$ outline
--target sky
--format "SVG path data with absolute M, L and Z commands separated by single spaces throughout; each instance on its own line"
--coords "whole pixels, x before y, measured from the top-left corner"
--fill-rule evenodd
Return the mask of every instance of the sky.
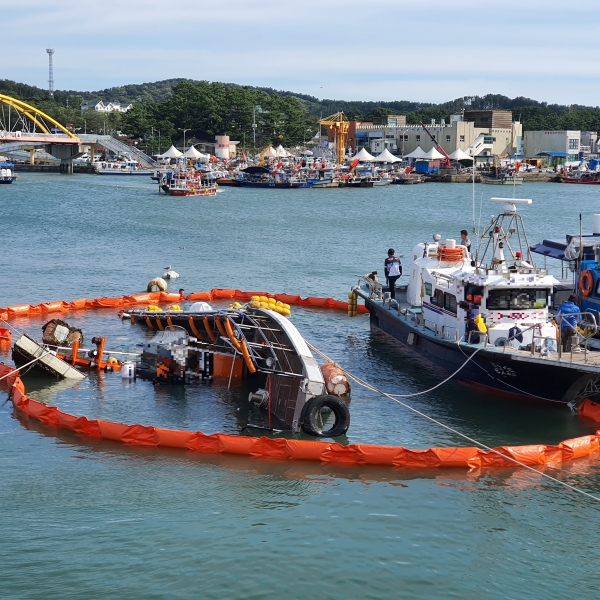
M 92 91 L 125 84 L 150 82 L 177 77 L 272 87 L 332 100 L 406 100 L 438 103 L 461 97 L 490 93 L 528 97 L 549 103 L 599 105 L 600 83 L 597 55 L 597 25 L 600 21 L 600 2 L 570 3 L 554 0 L 411 0 L 277 0 L 173 0 L 65 1 L 20 0 L 3 7 L 0 52 L 3 57 L 0 78 L 48 88 L 48 47 L 54 48 L 54 89 Z

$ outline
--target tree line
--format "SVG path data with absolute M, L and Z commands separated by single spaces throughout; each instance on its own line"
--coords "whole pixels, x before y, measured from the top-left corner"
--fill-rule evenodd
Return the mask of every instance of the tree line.
M 373 117 L 388 114 L 404 114 L 409 124 L 427 123 L 434 119 L 438 122 L 464 110 L 487 109 L 512 110 L 514 119 L 522 122 L 525 130 L 585 130 L 600 131 L 600 107 L 551 104 L 524 97 L 511 98 L 496 94 L 458 98 L 441 104 L 400 101 L 349 101 L 318 98 L 308 95 L 229 83 L 171 79 L 152 83 L 126 85 L 93 92 L 57 90 L 51 99 L 47 90 L 9 80 L 0 80 L 0 93 L 15 97 L 30 103 L 64 124 L 72 124 L 75 131 L 99 133 L 122 133 L 140 138 L 149 150 L 161 150 L 182 137 L 182 130 L 187 129 L 186 136 L 213 142 L 215 135 L 226 134 L 249 149 L 260 149 L 269 144 L 282 144 L 286 147 L 305 144 L 318 130 L 318 119 L 342 110 L 350 120 L 371 121 Z M 81 111 L 79 106 L 84 101 L 116 101 L 135 105 L 128 113 L 99 113 L 93 110 Z

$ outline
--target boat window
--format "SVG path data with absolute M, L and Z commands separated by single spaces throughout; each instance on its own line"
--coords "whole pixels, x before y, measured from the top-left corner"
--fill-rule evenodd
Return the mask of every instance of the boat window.
M 455 314 L 457 313 L 457 303 L 456 296 L 445 291 L 444 296 L 444 309 Z
M 429 282 L 425 282 L 424 285 L 425 295 L 430 296 L 432 295 L 432 284 Z
M 595 296 L 600 297 L 600 277 L 597 282 L 595 292 Z
M 547 304 L 549 289 L 492 289 L 488 291 L 487 305 L 487 309 L 498 310 L 531 309 L 545 308 Z
M 437 289 L 436 289 L 434 294 L 431 298 L 431 302 L 432 304 L 437 306 L 442 307 L 444 306 L 444 294 L 441 290 Z
M 478 285 L 467 283 L 465 286 L 465 300 L 479 306 L 481 305 L 483 293 L 483 287 Z

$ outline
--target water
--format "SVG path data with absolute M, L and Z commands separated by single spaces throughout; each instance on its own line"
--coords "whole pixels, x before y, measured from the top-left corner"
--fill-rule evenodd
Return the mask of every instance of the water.
M 315 598 L 556 598 L 598 595 L 597 505 L 523 469 L 485 471 L 445 470 L 413 471 L 275 461 L 139 449 L 85 439 L 21 420 L 6 403 L 0 409 L 0 521 L 2 598 Z M 145 179 L 24 174 L 14 186 L 0 186 L 4 280 L 0 292 L 0 305 L 136 293 L 169 265 L 183 275 L 170 286 L 191 292 L 220 287 L 344 298 L 357 275 L 380 269 L 389 246 L 408 256 L 413 245 L 437 232 L 454 238 L 473 220 L 470 185 L 397 186 L 368 190 L 222 190 L 215 199 L 168 199 Z M 235 433 L 262 415 L 249 411 L 245 387 L 200 386 L 156 391 L 146 382 L 123 383 L 118 374 L 93 375 L 75 386 L 26 377 L 29 392 L 70 412 L 116 421 Z M 565 410 L 518 405 L 453 383 L 410 401 L 416 408 L 488 444 L 553 443 L 595 430 Z M 380 336 L 370 333 L 366 315 L 351 320 L 341 312 L 293 309 L 293 321 L 308 340 L 375 386 L 397 393 L 411 393 L 434 386 L 444 376 Z M 348 441 L 399 444 L 414 448 L 462 444 L 461 439 L 368 391 L 354 388 Z M 531 243 L 578 231 L 580 211 L 589 231 L 599 191 L 576 185 L 527 184 L 516 190 L 518 196 L 534 198 L 534 205 L 523 208 Z M 94 335 L 107 335 L 110 349 L 131 350 L 146 337 L 144 331 L 106 311 L 69 313 L 65 318 L 83 328 L 87 341 Z M 600 493 L 598 461 L 583 459 L 547 472 L 593 493 Z M 477 214 L 483 193 L 483 221 L 499 209 L 487 202 L 491 195 L 513 195 L 510 189 L 476 186 Z M 43 317 L 11 322 L 39 338 Z

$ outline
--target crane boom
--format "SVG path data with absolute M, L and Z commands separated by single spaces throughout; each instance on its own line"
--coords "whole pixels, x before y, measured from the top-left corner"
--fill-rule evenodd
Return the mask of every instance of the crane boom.
M 443 160 L 444 168 L 451 168 L 451 158 L 432 134 L 425 126 L 421 121 L 419 124 L 425 131 L 429 136 L 433 142 L 440 153 L 443 154 L 444 158 Z
M 318 121 L 320 125 L 324 125 L 334 130 L 335 134 L 336 152 L 336 157 L 338 164 L 344 164 L 345 154 L 346 140 L 349 128 L 349 121 L 343 112 L 339 112 Z

